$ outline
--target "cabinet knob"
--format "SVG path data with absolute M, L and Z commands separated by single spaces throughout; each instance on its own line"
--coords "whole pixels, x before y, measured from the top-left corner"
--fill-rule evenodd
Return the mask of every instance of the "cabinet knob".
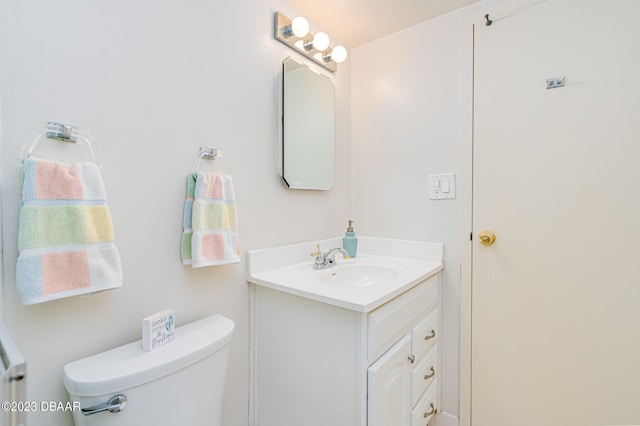
M 432 329 L 430 335 L 425 336 L 424 341 L 432 339 L 436 337 L 436 333 L 435 329 Z
M 430 411 L 424 413 L 423 417 L 425 418 L 431 415 L 435 414 L 436 410 L 436 409 L 433 403 L 430 403 Z
M 408 357 L 408 359 L 412 365 L 414 363 L 416 358 L 415 355 L 412 355 Z
M 436 373 L 434 368 L 433 365 L 430 369 L 430 373 L 429 373 L 424 376 L 424 380 L 428 380 L 434 377 Z

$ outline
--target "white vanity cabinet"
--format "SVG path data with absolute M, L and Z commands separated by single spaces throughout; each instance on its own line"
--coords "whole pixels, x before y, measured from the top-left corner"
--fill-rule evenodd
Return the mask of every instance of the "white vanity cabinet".
M 439 406 L 440 355 L 438 351 L 440 307 L 440 272 L 436 273 L 371 311 L 360 311 L 330 304 L 260 285 L 251 284 L 252 320 L 251 425 L 258 426 L 428 426 Z
M 368 368 L 368 426 L 408 425 L 415 426 L 428 424 L 439 405 L 438 398 L 440 394 L 436 378 L 439 374 L 439 355 L 436 343 L 439 337 L 439 286 L 440 273 L 373 311 L 367 316 L 368 334 L 368 349 L 369 359 L 376 359 L 380 351 L 385 353 Z M 389 347 L 389 342 L 396 342 Z

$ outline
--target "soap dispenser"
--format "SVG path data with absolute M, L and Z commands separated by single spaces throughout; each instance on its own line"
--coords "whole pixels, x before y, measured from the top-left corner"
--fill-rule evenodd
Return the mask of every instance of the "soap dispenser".
M 353 220 L 349 220 L 348 226 L 343 239 L 343 247 L 351 258 L 355 258 L 356 256 L 358 241 L 352 226 Z

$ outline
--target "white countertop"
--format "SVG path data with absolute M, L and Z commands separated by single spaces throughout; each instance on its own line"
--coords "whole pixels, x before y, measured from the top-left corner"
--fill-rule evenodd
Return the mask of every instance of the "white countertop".
M 312 270 L 314 260 L 310 253 L 316 250 L 316 243 L 320 244 L 323 252 L 342 245 L 341 238 L 337 238 L 258 250 L 248 251 L 248 282 L 325 303 L 361 312 L 369 312 L 437 273 L 443 269 L 443 244 L 365 237 L 359 237 L 359 246 L 356 258 L 344 260 L 337 254 L 337 266 L 318 271 Z M 353 266 L 365 271 L 368 266 L 379 267 L 393 272 L 387 278 L 369 283 L 364 279 L 362 285 L 341 285 L 332 284 L 330 275 Z

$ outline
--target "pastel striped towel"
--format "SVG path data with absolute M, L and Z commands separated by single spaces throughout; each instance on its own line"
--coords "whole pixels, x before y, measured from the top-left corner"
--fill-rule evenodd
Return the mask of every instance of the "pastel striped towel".
M 181 258 L 184 265 L 192 264 L 192 250 L 191 245 L 193 232 L 192 225 L 192 215 L 195 192 L 195 188 L 197 176 L 197 173 L 192 173 L 187 178 L 187 187 L 186 196 L 184 204 L 183 217 L 183 230 L 181 242 Z
M 183 219 L 183 232 L 181 246 L 181 256 L 184 264 L 191 264 L 193 268 L 208 266 L 236 263 L 240 262 L 238 238 L 237 211 L 232 180 L 231 176 L 212 173 L 197 172 L 189 176 L 187 182 L 187 193 L 185 201 Z
M 100 171 L 95 163 L 88 162 L 71 165 L 33 158 L 24 161 L 22 200 L 19 217 L 18 248 L 20 252 L 17 262 L 16 279 L 17 290 L 23 304 L 34 304 L 67 297 L 101 291 L 122 286 L 122 269 L 119 253 L 114 243 L 114 234 L 110 211 L 106 203 L 106 194 Z

